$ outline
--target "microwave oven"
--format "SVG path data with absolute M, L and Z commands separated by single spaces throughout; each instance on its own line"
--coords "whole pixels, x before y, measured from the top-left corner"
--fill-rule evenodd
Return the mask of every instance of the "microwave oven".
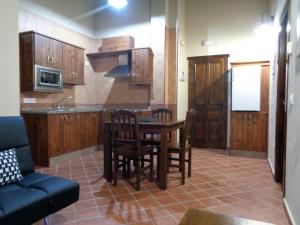
M 62 91 L 63 87 L 62 74 L 61 70 L 35 65 L 35 82 L 34 89 L 35 91 L 54 92 L 58 92 Z

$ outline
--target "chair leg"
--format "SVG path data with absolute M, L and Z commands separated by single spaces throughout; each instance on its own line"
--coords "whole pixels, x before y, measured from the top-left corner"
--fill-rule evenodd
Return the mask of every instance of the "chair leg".
M 153 150 L 150 154 L 150 182 L 153 182 Z
M 114 168 L 113 181 L 113 185 L 116 186 L 117 184 L 117 177 L 118 169 L 119 157 L 115 152 L 114 157 Z
M 127 170 L 126 168 L 127 174 L 126 173 L 127 176 L 125 177 L 130 178 L 131 176 L 131 163 L 130 165 L 131 161 L 130 163 L 130 158 L 127 158 L 126 162 Z
M 48 217 L 46 217 L 42 220 L 44 221 L 44 225 L 49 225 Z
M 141 168 L 144 168 L 145 160 L 144 161 L 144 156 L 142 156 L 141 161 Z
M 135 163 L 136 167 L 135 165 L 136 173 L 136 190 L 139 191 L 140 189 L 140 163 L 139 158 L 137 158 L 135 159 Z
M 192 155 L 191 148 L 188 153 L 188 177 L 191 177 L 191 172 L 192 160 L 191 153 Z
M 127 176 L 126 171 L 126 165 L 127 157 L 126 159 L 123 155 L 122 164 L 123 164 L 122 169 L 122 176 L 125 177 Z
M 185 183 L 185 152 L 183 152 L 180 154 L 181 162 L 180 160 L 181 166 L 181 168 L 182 172 L 181 170 L 182 176 L 182 185 L 186 184 Z

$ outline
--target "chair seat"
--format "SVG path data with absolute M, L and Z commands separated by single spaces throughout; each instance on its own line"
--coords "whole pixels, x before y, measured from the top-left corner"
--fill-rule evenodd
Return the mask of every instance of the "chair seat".
M 141 145 L 140 155 L 137 155 L 137 151 L 134 145 L 125 144 L 123 145 L 118 147 L 115 151 L 117 153 L 121 155 L 123 155 L 127 157 L 133 157 L 133 158 L 137 156 L 143 156 L 151 153 L 152 149 L 153 148 L 143 145 Z
M 49 176 L 45 174 L 37 173 L 30 173 L 32 174 L 25 175 L 23 180 L 16 183 L 22 187 L 35 189 L 40 190 L 46 193 L 51 200 L 49 208 L 50 212 L 53 213 L 77 201 L 79 197 L 79 187 L 78 183 L 74 182 L 74 181 L 58 177 Z

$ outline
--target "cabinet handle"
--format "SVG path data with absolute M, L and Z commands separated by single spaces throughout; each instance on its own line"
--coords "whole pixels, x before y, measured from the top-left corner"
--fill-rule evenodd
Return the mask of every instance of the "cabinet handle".
M 50 56 L 47 56 L 47 62 L 50 62 Z
M 53 64 L 54 60 L 54 57 L 51 57 L 51 61 Z
M 68 118 L 67 115 L 64 115 L 64 117 L 67 121 Z
M 252 115 L 250 114 L 249 118 L 250 116 L 250 119 L 252 119 Z
M 78 113 L 77 116 L 78 120 L 80 117 L 80 115 Z
M 63 120 L 64 119 L 63 115 L 60 115 L 61 119 Z
M 244 119 L 247 119 L 247 115 L 245 113 L 244 115 Z

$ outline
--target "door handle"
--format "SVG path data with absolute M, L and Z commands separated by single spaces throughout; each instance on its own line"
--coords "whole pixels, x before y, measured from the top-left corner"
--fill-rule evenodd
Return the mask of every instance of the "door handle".
M 50 62 L 50 56 L 47 56 L 47 62 Z

